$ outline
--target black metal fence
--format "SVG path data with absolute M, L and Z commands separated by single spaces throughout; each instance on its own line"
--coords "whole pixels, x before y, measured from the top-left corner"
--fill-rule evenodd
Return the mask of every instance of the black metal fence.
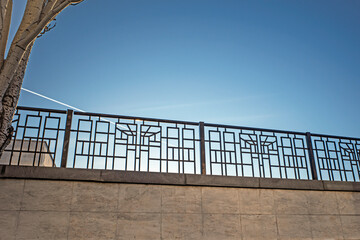
M 336 181 L 360 181 L 360 139 L 299 132 L 264 129 L 193 122 L 177 121 L 103 114 L 89 113 L 22 107 L 18 107 L 13 122 L 14 130 L 14 136 L 11 144 L 7 147 L 0 160 L 0 164 L 95 169 L 153 172 L 163 172 L 235 176 L 295 179 L 314 179 Z

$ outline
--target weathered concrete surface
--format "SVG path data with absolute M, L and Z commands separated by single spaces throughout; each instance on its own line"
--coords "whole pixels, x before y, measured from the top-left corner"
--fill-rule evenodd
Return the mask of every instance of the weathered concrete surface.
M 134 184 L 36 180 L 0 179 L 0 239 L 108 239 L 360 239 L 360 193 L 353 192 L 253 189 L 212 187 L 170 186 Z
M 206 178 L 202 177 L 200 186 L 175 184 L 160 184 L 159 180 L 165 176 L 143 177 L 158 183 L 156 184 L 125 183 L 113 181 L 101 181 L 101 171 L 89 172 L 91 180 L 85 181 L 85 173 L 80 174 L 76 180 L 47 180 L 40 177 L 29 179 L 22 179 L 12 171 L 12 177 L 3 177 L 6 171 L 2 171 L 2 178 L 0 178 L 0 240 L 25 239 L 64 239 L 68 240 L 83 239 L 195 239 L 206 240 L 231 239 L 360 239 L 360 192 L 352 191 L 304 190 L 304 185 L 294 187 L 294 182 L 282 183 L 281 187 L 290 184 L 295 189 L 279 189 L 279 182 L 275 190 L 268 187 L 256 188 L 206 186 Z M 210 179 L 212 183 L 218 184 L 222 182 L 218 177 L 216 180 Z M 65 169 L 56 175 L 68 176 Z M 174 176 L 172 181 L 180 181 L 181 176 Z M 31 169 L 32 176 L 41 173 Z M 49 173 L 40 172 L 43 174 L 49 177 Z M 70 176 L 76 176 L 71 170 Z M 27 170 L 19 171 L 28 174 Z M 54 173 L 54 169 L 48 169 Z M 311 184 L 310 189 L 315 187 Z

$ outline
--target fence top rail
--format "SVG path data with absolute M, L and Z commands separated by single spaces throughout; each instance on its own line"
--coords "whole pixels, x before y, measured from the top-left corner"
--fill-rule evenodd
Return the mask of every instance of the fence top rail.
M 159 122 L 170 123 L 182 124 L 191 125 L 199 125 L 199 122 L 184 121 L 176 120 L 161 119 L 153 118 L 140 117 L 130 116 L 119 115 L 111 114 L 94 113 L 88 112 L 79 112 L 75 111 L 74 114 L 75 115 L 90 116 L 102 117 L 107 118 L 114 118 L 129 119 L 133 119 L 141 121 Z
M 199 125 L 199 122 L 185 121 L 176 120 L 162 119 L 142 117 L 130 116 L 111 114 L 84 112 L 74 111 L 74 115 L 88 116 L 105 117 L 112 118 L 133 119 L 143 121 L 159 122 L 170 123 L 182 124 L 191 125 Z M 272 129 L 260 128 L 250 127 L 231 125 L 220 124 L 208 123 L 204 123 L 204 126 L 209 127 L 229 128 L 246 130 L 255 131 L 272 132 L 277 133 L 291 134 L 300 135 L 306 135 L 306 132 L 291 131 Z M 27 111 L 37 111 L 55 113 L 66 114 L 67 112 L 66 110 L 62 110 L 42 108 L 19 106 L 18 105 L 17 109 Z M 360 138 L 356 137 L 352 137 L 338 136 L 325 134 L 311 133 L 311 136 L 318 137 L 325 137 L 339 139 L 344 139 L 355 140 L 360 141 Z
M 360 138 L 352 137 L 339 136 L 331 135 L 323 134 L 311 133 L 311 136 L 316 137 L 325 137 L 329 138 L 342 139 L 355 140 L 360 141 Z
M 36 111 L 47 112 L 56 113 L 65 114 L 68 112 L 65 110 L 49 109 L 45 108 L 41 108 L 29 107 L 21 106 L 17 106 L 18 111 L 19 110 L 30 111 Z
M 289 131 L 284 130 L 268 129 L 262 128 L 248 127 L 231 125 L 217 124 L 209 123 L 205 123 L 205 126 L 208 127 L 212 127 L 229 128 L 238 129 L 256 131 L 271 132 L 280 133 L 291 134 L 302 135 L 306 135 L 306 133 L 305 132 Z

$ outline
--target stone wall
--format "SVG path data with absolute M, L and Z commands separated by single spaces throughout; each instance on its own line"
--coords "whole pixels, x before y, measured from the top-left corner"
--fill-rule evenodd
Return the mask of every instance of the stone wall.
M 297 190 L 193 186 L 158 185 L 119 183 L 107 183 L 88 181 L 66 181 L 60 180 L 0 178 L 0 240 L 41 239 L 45 240 L 56 239 L 92 239 L 96 240 L 107 239 L 212 239 L 216 240 L 235 239 L 360 239 L 360 192 Z

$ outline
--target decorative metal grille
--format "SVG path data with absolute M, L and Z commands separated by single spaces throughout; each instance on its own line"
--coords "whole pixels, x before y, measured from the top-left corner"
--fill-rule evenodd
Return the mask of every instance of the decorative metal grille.
M 52 166 L 50 167 L 60 166 L 61 153 L 65 129 L 66 111 L 51 110 L 43 109 L 38 109 L 19 107 L 14 115 L 13 122 L 14 131 L 12 140 L 5 150 L 0 160 L 0 164 L 14 165 L 37 166 Z
M 341 181 L 360 181 L 360 140 L 341 137 L 330 136 L 322 135 L 312 135 L 313 145 L 319 178 L 322 180 Z
M 236 127 L 224 127 L 212 125 L 206 128 L 207 133 L 205 139 L 206 145 L 209 150 L 207 153 L 207 170 L 210 174 L 217 175 L 228 175 L 237 176 L 260 177 L 301 179 L 311 179 L 308 154 L 308 150 L 306 144 L 305 134 L 286 133 L 273 131 L 253 130 L 249 130 Z
M 13 120 L 14 133 L 13 139 L 0 159 L 0 164 L 13 165 L 59 167 L 114 170 L 198 174 L 271 178 L 300 179 L 314 179 L 336 181 L 360 181 L 360 139 L 289 131 L 275 130 L 190 122 L 90 113 L 23 107 L 18 107 Z
M 75 149 L 69 152 L 71 157 L 68 159 L 73 159 L 71 167 L 80 168 L 103 169 L 156 172 L 193 173 L 200 173 L 200 163 L 195 162 L 199 157 L 199 129 L 197 123 L 166 121 L 105 115 L 90 115 L 75 113 L 73 120 L 74 126 L 71 130 L 74 141 Z

